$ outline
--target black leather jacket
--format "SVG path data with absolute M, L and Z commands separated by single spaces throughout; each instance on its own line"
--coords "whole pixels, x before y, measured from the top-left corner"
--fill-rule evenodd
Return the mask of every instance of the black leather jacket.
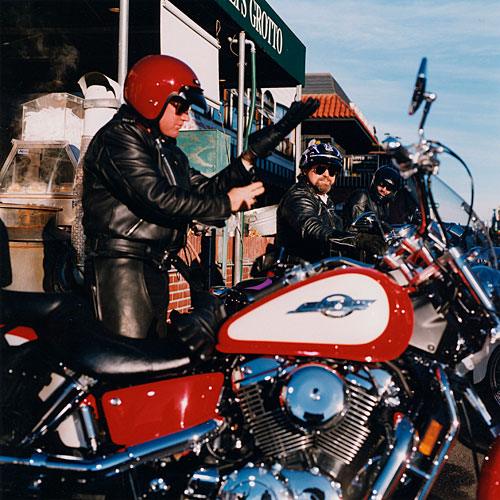
M 310 262 L 313 262 L 332 255 L 344 249 L 353 247 L 355 239 L 353 234 L 342 231 L 342 222 L 335 212 L 333 202 L 329 198 L 327 205 L 322 201 L 314 189 L 307 181 L 306 177 L 302 173 L 297 181 L 284 195 L 277 210 L 277 233 L 275 245 L 279 247 L 283 246 L 288 254 Z
M 368 212 L 374 212 L 378 219 L 383 222 L 389 222 L 389 205 L 387 204 L 382 205 L 377 203 L 373 200 L 371 198 L 368 190 L 364 189 L 358 189 L 349 196 L 344 205 L 342 218 L 343 218 L 344 227 L 347 228 L 362 214 Z
M 189 166 L 188 158 L 176 145 L 175 140 L 162 136 L 159 132 L 155 133 L 140 124 L 136 116 L 128 106 L 124 105 L 113 118 L 93 138 L 86 153 L 84 163 L 83 202 L 84 213 L 83 222 L 87 241 L 119 238 L 126 247 L 127 242 L 139 242 L 153 245 L 174 255 L 185 245 L 188 224 L 195 219 L 208 224 L 219 222 L 230 215 L 230 201 L 226 193 L 232 188 L 247 185 L 253 180 L 252 173 L 248 172 L 239 159 L 233 160 L 230 165 L 210 179 Z

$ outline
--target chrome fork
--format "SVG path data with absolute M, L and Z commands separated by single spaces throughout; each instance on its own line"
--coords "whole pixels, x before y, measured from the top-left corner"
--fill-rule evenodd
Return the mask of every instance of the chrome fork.
M 458 432 L 460 427 L 456 402 L 446 374 L 441 365 L 435 363 L 432 367 L 438 381 L 444 405 L 443 406 L 448 415 L 448 427 L 446 434 L 434 456 L 430 469 L 427 473 L 413 465 L 409 464 L 409 471 L 425 480 L 414 500 L 425 500 L 430 492 L 436 481 L 442 468 L 448 459 L 448 455 L 455 443 L 458 436 Z

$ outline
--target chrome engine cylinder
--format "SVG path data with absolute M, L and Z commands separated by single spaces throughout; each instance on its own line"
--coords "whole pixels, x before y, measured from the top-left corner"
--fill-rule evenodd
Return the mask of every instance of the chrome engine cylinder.
M 390 385 L 392 378 L 390 374 L 380 369 L 367 370 L 366 366 L 351 367 L 344 375 L 324 363 L 297 363 L 292 365 L 272 358 L 258 358 L 239 367 L 233 373 L 233 381 L 244 417 L 263 456 L 280 462 L 284 467 L 302 470 L 316 466 L 331 477 L 336 477 L 341 468 L 350 464 L 359 453 L 370 435 L 371 429 L 369 421 L 373 411 L 381 401 L 383 392 Z

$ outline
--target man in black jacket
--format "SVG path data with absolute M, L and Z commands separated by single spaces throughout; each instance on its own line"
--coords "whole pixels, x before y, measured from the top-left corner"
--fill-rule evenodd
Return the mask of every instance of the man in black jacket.
M 223 220 L 233 212 L 248 209 L 264 190 L 262 183 L 255 180 L 252 164 L 256 157 L 266 157 L 291 130 L 314 110 L 306 105 L 295 106 L 281 121 L 251 138 L 249 150 L 216 175 L 210 178 L 191 168 L 187 158 L 177 146 L 175 140 L 183 123 L 189 119 L 188 110 L 192 104 L 205 109 L 206 105 L 200 83 L 191 68 L 176 58 L 160 55 L 150 55 L 138 61 L 128 73 L 124 86 L 124 98 L 126 102 L 112 119 L 98 131 L 87 150 L 84 163 L 83 202 L 84 213 L 83 222 L 87 243 L 87 259 L 85 269 L 86 287 L 92 298 L 96 314 L 116 334 L 137 338 L 164 333 L 166 312 L 169 299 L 168 270 L 186 241 L 188 225 L 195 219 L 208 224 Z
M 390 221 L 389 207 L 392 201 L 401 187 L 401 178 L 398 172 L 393 168 L 387 165 L 381 166 L 374 174 L 369 189 L 359 189 L 355 191 L 349 196 L 344 205 L 343 214 L 344 227 L 347 228 L 359 217 L 363 214 L 369 212 L 373 212 L 377 223 L 380 227 L 374 230 L 385 232 L 385 227 Z
M 301 172 L 296 183 L 286 192 L 279 205 L 277 212 L 277 233 L 275 247 L 284 247 L 289 260 L 314 262 L 329 256 L 342 254 L 352 255 L 355 249 L 363 249 L 373 253 L 381 253 L 384 249 L 383 243 L 377 238 L 370 235 L 357 234 L 343 231 L 341 220 L 335 212 L 333 202 L 327 194 L 333 185 L 337 176 L 342 170 L 342 156 L 334 146 L 324 143 L 316 143 L 308 147 L 301 156 L 300 166 Z

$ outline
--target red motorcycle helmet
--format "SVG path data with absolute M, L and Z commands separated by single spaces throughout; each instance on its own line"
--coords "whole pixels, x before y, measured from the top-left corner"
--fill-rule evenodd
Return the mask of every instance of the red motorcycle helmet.
M 163 114 L 168 103 L 172 100 L 179 102 L 184 105 L 184 111 L 194 104 L 206 111 L 207 106 L 200 83 L 196 75 L 188 65 L 176 58 L 164 55 L 149 55 L 139 60 L 130 70 L 124 83 L 124 99 L 134 110 L 147 120 L 154 122 L 159 120 Z

